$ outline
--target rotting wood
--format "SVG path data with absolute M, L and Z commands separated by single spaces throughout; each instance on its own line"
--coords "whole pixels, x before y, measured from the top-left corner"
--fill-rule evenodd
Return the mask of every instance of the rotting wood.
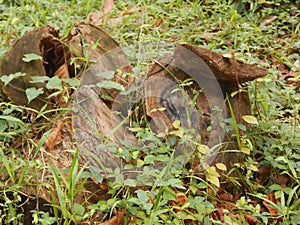
M 190 87 L 198 90 L 198 95 L 194 109 L 203 112 L 197 114 L 196 118 L 189 118 L 192 122 L 193 129 L 201 135 L 201 143 L 211 148 L 223 145 L 223 147 L 216 148 L 212 154 L 215 155 L 220 150 L 238 150 L 237 140 L 231 137 L 234 131 L 226 132 L 220 125 L 223 119 L 231 117 L 230 109 L 226 100 L 227 96 L 232 108 L 235 118 L 238 122 L 242 122 L 241 116 L 251 114 L 251 108 L 248 93 L 242 92 L 230 97 L 231 92 L 239 90 L 239 85 L 245 82 L 250 81 L 262 76 L 266 75 L 266 70 L 257 68 L 255 65 L 248 65 L 237 62 L 234 59 L 226 58 L 221 55 L 199 47 L 187 44 L 183 44 L 178 46 L 175 50 L 173 58 L 163 56 L 162 61 L 155 62 L 149 69 L 146 85 L 146 107 L 148 116 L 153 120 L 156 127 L 160 132 L 166 129 L 173 130 L 172 124 L 176 120 L 180 120 L 182 125 L 186 124 L 186 109 L 188 106 L 187 101 L 183 101 L 183 97 L 181 94 L 178 101 L 178 94 L 174 90 L 178 89 L 180 83 L 187 79 L 191 78 L 195 81 Z M 239 160 L 239 152 L 222 154 L 221 151 L 218 155 L 207 158 L 207 164 L 224 163 L 229 168 Z M 222 118 L 219 118 L 213 110 L 216 107 L 223 111 Z M 189 100 L 193 99 L 195 95 L 185 87 L 185 92 L 190 96 Z M 212 127 L 211 131 L 206 130 L 210 126 Z M 156 110 L 161 108 L 165 108 L 165 110 Z M 192 113 L 192 117 L 195 117 L 195 113 Z
M 44 83 L 31 83 L 31 77 L 36 76 L 46 76 L 48 74 L 52 77 L 55 69 L 53 66 L 57 65 L 58 67 L 62 65 L 62 62 L 56 63 L 61 60 L 60 56 L 56 55 L 56 52 L 65 50 L 62 46 L 56 39 L 58 36 L 58 31 L 50 26 L 46 26 L 37 28 L 29 32 L 16 41 L 9 49 L 1 63 L 1 70 L 0 72 L 1 76 L 13 74 L 19 72 L 26 73 L 25 77 L 20 77 L 13 80 L 4 87 L 1 82 L 2 89 L 7 98 L 11 101 L 18 104 L 28 106 L 38 110 L 47 102 L 45 93 L 43 94 L 29 103 L 25 93 L 25 89 L 32 87 L 40 88 L 44 87 Z M 29 54 L 32 53 L 45 57 L 43 60 L 35 60 L 28 62 L 24 62 L 22 59 L 25 54 Z

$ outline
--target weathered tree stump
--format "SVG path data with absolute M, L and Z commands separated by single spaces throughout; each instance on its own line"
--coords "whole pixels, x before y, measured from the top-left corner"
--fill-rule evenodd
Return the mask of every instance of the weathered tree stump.
M 251 114 L 251 108 L 248 93 L 242 92 L 230 97 L 231 93 L 239 90 L 239 86 L 243 83 L 257 78 L 266 75 L 266 71 L 258 68 L 254 65 L 246 65 L 238 62 L 230 58 L 226 58 L 221 55 L 208 50 L 191 45 L 185 44 L 178 46 L 175 50 L 173 57 L 169 58 L 163 57 L 160 61 L 153 64 L 148 72 L 146 86 L 147 91 L 146 96 L 146 102 L 147 114 L 152 118 L 158 130 L 170 129 L 174 129 L 173 124 L 174 120 L 180 120 L 181 124 L 187 128 L 191 128 L 195 129 L 195 133 L 201 135 L 201 143 L 215 150 L 208 156 L 206 164 L 224 163 L 229 168 L 239 160 L 239 152 L 223 154 L 221 150 L 238 150 L 237 140 L 232 137 L 233 131 L 227 132 L 220 126 L 223 119 L 232 117 L 228 103 L 229 100 L 235 118 L 238 123 L 242 123 L 242 116 Z M 190 99 L 184 101 L 182 93 L 179 97 L 176 91 L 179 87 L 179 84 L 192 77 L 193 84 L 184 90 Z M 196 97 L 188 88 L 194 88 L 198 90 L 193 111 L 189 119 L 187 112 L 188 102 Z M 218 112 L 213 109 L 220 109 L 222 113 Z M 166 108 L 162 111 L 157 109 L 161 108 Z M 192 121 L 188 127 L 188 120 Z M 207 130 L 210 126 L 211 130 Z
M 31 78 L 35 76 L 47 76 L 52 77 L 57 69 L 70 59 L 70 50 L 58 40 L 59 36 L 58 31 L 54 28 L 50 26 L 46 26 L 37 28 L 29 32 L 16 41 L 9 49 L 1 63 L 1 67 L 0 72 L 1 76 L 13 74 L 20 72 L 24 73 L 27 75 L 14 79 L 5 86 L 1 82 L 2 89 L 8 100 L 20 105 L 28 106 L 38 110 L 44 105 L 49 102 L 46 98 L 46 92 L 45 92 L 29 103 L 25 93 L 26 89 L 31 87 L 40 88 L 44 88 L 45 84 L 41 83 L 31 83 Z M 23 55 L 33 53 L 42 57 L 44 60 L 33 60 L 29 62 L 23 61 Z

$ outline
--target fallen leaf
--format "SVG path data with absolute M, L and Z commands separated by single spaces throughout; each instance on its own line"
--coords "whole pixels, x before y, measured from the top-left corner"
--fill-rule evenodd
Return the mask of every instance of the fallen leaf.
M 112 218 L 111 219 L 104 222 L 99 225 L 120 225 L 122 221 L 124 215 L 126 211 L 126 209 L 122 209 L 118 211 L 117 210 L 117 215 Z
M 289 176 L 288 176 L 285 174 L 281 174 L 277 176 L 276 177 L 274 180 L 274 182 L 278 184 L 283 188 L 284 188 L 286 187 L 289 180 L 290 180 Z
M 226 201 L 234 202 L 234 199 L 232 195 L 228 193 L 223 193 L 219 195 L 220 199 Z
M 224 211 L 222 210 L 225 210 L 221 207 L 219 207 L 218 206 L 217 211 L 214 212 L 212 216 L 214 217 L 212 218 L 218 221 L 224 222 Z
M 270 213 L 276 216 L 277 216 L 278 212 L 277 209 L 276 209 L 270 205 L 268 201 L 263 201 L 263 205 L 267 208 Z M 267 197 L 268 200 L 272 202 L 276 205 L 279 200 L 280 199 L 276 199 L 275 196 L 276 195 L 272 192 L 270 192 Z
M 54 74 L 56 76 L 60 78 L 61 79 L 66 79 L 70 78 L 69 72 L 68 69 L 68 65 L 65 63 L 57 69 Z
M 95 177 L 91 177 L 91 179 L 101 190 L 106 191 L 107 191 L 109 187 L 108 187 L 107 183 L 103 182 L 101 183 L 97 181 Z
M 251 215 L 247 213 L 244 213 L 244 217 L 246 218 L 246 222 L 247 221 L 249 225 L 254 225 L 258 223 L 258 221 L 257 217 Z
M 296 60 L 294 64 L 294 67 L 292 69 L 296 71 L 300 71 L 300 61 L 298 60 Z
M 257 172 L 256 182 L 262 185 L 267 182 L 272 172 L 272 166 L 269 164 L 265 165 L 260 165 Z
M 50 152 L 53 152 L 55 146 L 61 143 L 62 142 L 62 138 L 61 133 L 62 133 L 62 129 L 64 122 L 63 120 L 59 120 L 56 127 L 55 128 L 48 137 L 45 143 L 47 147 Z
M 174 206 L 175 205 L 182 206 L 187 202 L 187 196 L 183 193 L 177 193 L 176 196 L 176 200 L 172 202 Z
M 163 22 L 162 18 L 158 18 L 158 20 L 157 18 L 154 25 L 156 26 L 154 27 L 158 27 L 161 26 Z
M 92 24 L 96 26 L 104 25 L 103 24 L 103 12 L 92 12 L 90 15 L 89 19 L 90 23 L 91 24 Z
M 135 7 L 133 6 L 131 6 L 123 10 L 120 14 L 121 16 L 132 15 L 134 13 L 132 9 Z
M 103 7 L 104 14 L 108 14 L 113 8 L 115 4 L 114 5 L 114 0 L 104 0 L 104 9 Z
M 273 22 L 279 17 L 277 16 L 272 16 L 267 18 L 261 22 L 260 26 L 267 26 L 271 24 Z

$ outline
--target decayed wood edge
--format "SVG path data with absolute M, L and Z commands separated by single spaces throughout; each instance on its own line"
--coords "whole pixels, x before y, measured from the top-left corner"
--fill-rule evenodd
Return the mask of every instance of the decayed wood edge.
M 21 72 L 26 73 L 26 77 L 20 77 L 11 81 L 8 85 L 2 88 L 8 99 L 18 104 L 33 107 L 31 108 L 37 109 L 41 108 L 46 102 L 45 95 L 40 96 L 28 104 L 27 98 L 25 94 L 25 89 L 29 87 L 41 87 L 41 84 L 37 83 L 29 83 L 31 76 L 39 76 L 46 75 L 45 69 L 42 60 L 36 60 L 29 62 L 24 62 L 22 59 L 25 54 L 34 53 L 42 56 L 43 55 L 41 47 L 41 40 L 48 38 L 57 37 L 58 34 L 53 27 L 49 26 L 43 26 L 45 27 L 40 27 L 28 32 L 20 38 L 10 47 L 1 63 L 1 68 L 0 75 L 6 75 L 13 74 L 17 72 Z M 18 94 L 11 95 L 12 91 Z M 3 86 L 2 82 L 0 86 Z
M 119 90 L 113 89 L 105 89 L 98 86 L 104 79 L 100 74 L 104 72 L 111 71 L 115 72 L 114 77 L 112 80 L 124 86 L 128 86 L 133 82 L 133 78 L 122 78 L 118 72 L 120 70 L 125 73 L 132 73 L 132 68 L 130 62 L 119 45 L 107 34 L 100 29 L 89 25 L 81 25 L 80 34 L 86 33 L 86 41 L 92 44 L 97 43 L 97 38 L 101 37 L 100 44 L 96 49 L 97 55 L 94 51 L 89 57 L 95 62 L 81 75 L 81 85 L 76 92 L 73 107 L 73 116 L 74 138 L 78 144 L 80 149 L 79 153 L 83 162 L 97 167 L 105 173 L 108 167 L 109 169 L 121 168 L 122 161 L 116 158 L 106 149 L 99 148 L 100 143 L 114 142 L 116 145 L 125 140 L 132 144 L 138 143 L 136 138 L 125 129 L 124 122 L 114 115 L 112 111 L 113 105 L 115 110 L 120 110 L 114 102 L 105 101 L 100 97 L 103 93 L 110 96 L 113 100 L 119 98 Z M 93 50 L 92 47 L 89 52 Z
M 78 147 L 80 164 L 85 167 L 94 166 L 99 168 L 100 175 L 106 176 L 108 171 L 114 171 L 115 168 L 120 168 L 122 171 L 122 161 L 118 158 L 114 157 L 112 153 L 107 149 L 98 149 L 99 144 L 108 142 L 117 144 L 125 140 L 133 145 L 137 143 L 137 139 L 127 131 L 119 118 L 113 114 L 111 110 L 106 105 L 98 96 L 94 89 L 86 86 L 81 86 L 74 99 L 72 120 L 73 128 L 73 136 L 67 137 L 68 132 L 64 133 L 64 137 L 62 145 L 57 148 L 53 151 L 49 153 L 45 148 L 41 148 L 38 156 L 44 162 L 44 168 L 33 172 L 34 176 L 32 181 L 32 185 L 27 184 L 21 187 L 21 192 L 27 196 L 33 198 L 41 198 L 50 203 L 56 202 L 56 204 L 60 204 L 58 199 L 54 181 L 52 177 L 51 167 L 55 166 L 58 170 L 63 171 L 71 167 L 73 158 L 73 154 L 67 151 L 74 151 Z M 106 192 L 101 191 L 93 181 L 89 181 L 78 193 L 74 198 L 73 201 L 80 204 L 89 202 L 91 199 L 94 204 L 101 199 L 107 198 Z M 60 185 L 64 186 L 63 181 Z
M 81 164 L 89 163 L 101 168 L 99 164 L 110 162 L 112 167 L 120 167 L 121 161 L 112 156 L 111 152 L 105 149 L 102 151 L 97 151 L 98 145 L 103 141 L 109 141 L 114 143 L 118 143 L 124 139 L 132 143 L 136 143 L 135 137 L 127 132 L 119 119 L 112 113 L 110 108 L 99 98 L 98 93 L 102 90 L 97 88 L 97 94 L 94 89 L 82 85 L 77 93 L 76 99 L 81 101 L 77 103 L 79 107 L 75 108 L 79 111 L 75 111 L 76 116 L 75 120 L 80 124 L 77 124 L 81 130 L 75 129 L 73 138 L 83 143 L 76 143 L 78 147 L 84 148 L 80 155 L 82 159 Z M 132 73 L 132 68 L 127 58 L 117 43 L 107 34 L 101 29 L 88 24 L 81 24 L 76 27 L 82 36 L 84 33 L 86 40 L 85 44 L 89 44 L 88 50 L 89 58 L 97 63 L 90 66 L 86 75 L 95 78 L 97 73 L 114 70 L 121 68 L 123 72 Z M 45 169 L 38 172 L 35 178 L 32 180 L 33 184 L 24 185 L 21 190 L 26 196 L 34 198 L 35 196 L 42 198 L 50 203 L 54 200 L 58 203 L 58 199 L 55 190 L 49 190 L 50 186 L 55 187 L 54 182 L 47 176 L 51 176 L 51 165 L 55 166 L 60 170 L 64 170 L 70 167 L 73 159 L 67 156 L 64 148 L 56 149 L 55 152 L 44 154 L 47 151 L 43 147 L 41 150 L 45 163 Z M 41 38 L 49 36 L 48 32 L 51 27 L 42 27 L 31 31 L 30 35 L 35 35 Z M 81 190 L 74 201 L 81 203 L 86 201 L 86 192 L 89 192 L 89 188 Z M 128 81 L 120 79 L 117 73 L 115 75 L 115 81 L 127 85 L 133 80 Z M 98 41 L 99 37 L 102 44 L 95 50 L 92 49 L 91 45 Z M 82 50 L 77 44 L 75 38 L 74 42 L 67 43 L 68 46 L 70 43 L 79 48 L 79 55 Z M 112 97 L 118 96 L 118 91 L 113 90 Z M 51 154 L 58 152 L 59 157 Z M 22 36 L 16 43 L 22 42 Z M 40 54 L 39 48 L 34 53 Z M 10 48 L 16 48 L 17 43 Z M 103 45 L 110 48 L 102 48 Z M 98 79 L 94 85 L 102 79 Z M 119 126 L 119 130 L 114 128 Z M 50 194 L 54 191 L 54 196 Z M 111 50 L 106 54 L 108 50 Z
M 227 58 L 222 55 L 206 49 L 196 46 L 188 44 L 181 44 L 175 49 L 174 56 L 175 60 L 179 63 L 183 61 L 187 62 L 189 64 L 181 66 L 191 69 L 193 69 L 193 59 L 185 60 L 181 60 L 187 58 L 185 53 L 187 49 L 194 53 L 198 56 L 207 64 L 214 74 L 217 80 L 225 82 L 230 82 L 235 85 L 236 81 L 236 74 L 238 74 L 239 83 L 243 83 L 249 81 L 251 81 L 255 79 L 266 75 L 267 73 L 266 69 L 259 68 L 255 65 L 251 65 L 238 62 L 231 58 Z
M 73 108 L 73 120 L 74 138 L 77 143 L 80 150 L 80 155 L 83 161 L 100 169 L 105 174 L 109 167 L 112 171 L 117 168 L 121 168 L 122 161 L 111 154 L 110 150 L 98 148 L 100 144 L 109 142 L 118 145 L 121 140 L 126 140 L 133 144 L 137 142 L 136 138 L 128 132 L 122 124 L 122 121 L 116 116 L 113 113 L 98 96 L 94 89 L 83 85 L 77 92 Z
M 222 105 L 227 106 L 224 108 L 226 116 L 231 114 L 226 99 L 226 94 L 232 107 L 238 123 L 242 123 L 242 116 L 251 114 L 251 108 L 248 94 L 243 92 L 230 98 L 231 91 L 238 90 L 238 85 L 245 82 L 267 75 L 267 71 L 259 68 L 255 65 L 250 65 L 237 62 L 234 59 L 226 58 L 219 54 L 193 45 L 185 44 L 180 44 L 175 50 L 173 58 L 162 59 L 162 61 L 155 62 L 150 67 L 147 74 L 148 79 L 155 76 L 159 78 L 165 77 L 174 80 L 171 76 L 175 76 L 175 79 L 184 80 L 190 77 L 189 73 L 195 76 L 200 76 L 200 83 L 209 93 L 210 97 L 215 95 L 215 88 L 211 85 L 212 81 L 216 80 L 218 81 L 217 85 L 222 89 L 223 98 L 222 99 L 223 104 L 219 102 Z M 229 132 L 225 138 L 229 142 L 226 143 L 216 141 L 212 141 L 213 145 L 223 143 L 221 148 L 218 149 L 218 154 L 214 157 L 207 157 L 207 164 L 214 164 L 222 161 L 229 168 L 231 168 L 232 164 L 240 161 L 241 157 L 239 153 L 237 144 L 235 138 L 228 138 L 235 132 Z M 155 110 L 153 113 L 153 109 L 160 108 L 162 107 L 157 98 L 149 97 L 146 100 L 147 114 L 151 117 L 156 117 L 161 120 L 158 124 L 168 124 L 170 128 L 173 121 L 172 121 L 162 112 Z M 203 104 L 202 95 L 199 95 L 197 102 L 199 109 Z M 225 149 L 236 150 L 236 153 L 221 153 Z M 158 93 L 162 91 L 160 88 L 164 85 L 161 83 L 154 92 Z M 209 109 L 203 109 L 207 115 L 212 115 Z M 217 137 L 218 133 L 211 133 L 210 136 Z M 240 102 L 243 104 L 241 108 Z M 215 100 L 219 99 L 212 98 Z

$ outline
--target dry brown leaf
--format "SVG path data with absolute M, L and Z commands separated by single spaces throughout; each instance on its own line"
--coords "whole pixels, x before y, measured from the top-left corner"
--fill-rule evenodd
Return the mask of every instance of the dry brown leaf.
M 300 69 L 300 61 L 298 60 L 296 60 L 294 64 L 293 70 L 294 69 L 295 71 L 299 71 Z
M 187 202 L 187 196 L 183 193 L 177 193 L 176 196 L 176 200 L 172 201 L 171 204 L 172 206 L 176 206 L 181 207 Z M 175 209 L 173 210 L 177 212 L 180 211 L 179 209 Z
M 61 79 L 66 79 L 70 78 L 69 72 L 68 69 L 68 65 L 65 63 L 57 69 L 54 74 L 54 75 L 59 77 Z
M 103 7 L 104 14 L 108 14 L 113 8 L 115 6 L 114 1 L 115 0 L 104 0 L 104 9 Z
M 117 210 L 117 215 L 112 218 L 111 219 L 104 222 L 99 225 L 120 225 L 122 221 L 124 215 L 126 211 L 126 209 L 122 209 L 118 211 Z
M 48 137 L 45 143 L 47 147 L 50 152 L 53 152 L 55 146 L 61 143 L 62 141 L 62 137 L 61 132 L 62 134 L 62 129 L 64 122 L 63 120 L 59 120 L 56 127 L 55 128 Z
M 233 195 L 227 193 L 223 193 L 219 195 L 220 200 L 223 200 L 218 203 L 217 202 L 217 207 L 220 208 L 224 208 L 228 210 L 231 210 L 235 208 L 236 199 L 235 199 Z
M 273 22 L 279 17 L 277 16 L 272 16 L 267 18 L 261 22 L 260 26 L 267 26 L 271 24 Z
M 219 221 L 224 222 L 224 212 L 223 210 L 225 209 L 218 207 L 216 211 L 212 214 L 213 219 Z
M 122 16 L 131 15 L 134 13 L 131 11 L 127 10 L 123 10 L 120 14 Z
M 71 137 L 73 133 L 72 121 L 73 120 L 69 118 L 65 118 L 64 121 L 64 123 L 66 130 Z
M 162 18 L 157 18 L 159 19 L 156 19 L 155 23 L 155 27 L 158 27 L 162 25 L 163 23 L 163 22 Z
M 96 26 L 104 25 L 103 24 L 103 13 L 101 12 L 92 12 L 89 18 L 91 24 L 95 25 Z
M 284 75 L 283 76 L 287 83 L 285 84 L 290 85 L 297 85 L 297 81 L 296 77 L 298 76 L 298 73 L 294 71 L 291 71 L 286 74 Z
M 257 176 L 255 180 L 256 180 L 257 183 L 263 185 L 269 178 L 271 174 L 272 170 L 272 166 L 269 164 L 265 165 L 260 165 L 257 172 Z
M 104 0 L 104 3 L 103 8 L 96 12 L 92 12 L 89 18 L 90 24 L 92 24 L 97 27 L 107 23 L 109 21 L 113 26 L 116 22 L 116 18 L 112 18 L 108 19 L 107 15 L 109 14 L 115 5 L 114 2 L 114 0 Z
M 100 183 L 95 179 L 97 178 L 91 177 L 91 179 L 101 190 L 106 191 L 108 190 L 108 185 L 105 183 L 104 182 Z
M 277 176 L 276 177 L 274 180 L 274 182 L 278 184 L 283 188 L 285 188 L 290 179 L 288 175 L 284 174 L 281 174 Z
M 263 201 L 263 205 L 267 208 L 270 213 L 276 216 L 278 214 L 277 209 L 273 208 L 267 201 Z M 267 197 L 267 199 L 271 201 L 276 204 L 279 200 L 275 198 L 275 194 L 272 192 L 270 192 Z
M 183 205 L 187 202 L 187 196 L 183 193 L 178 193 L 177 195 L 176 193 L 176 197 L 178 204 L 178 205 L 182 206 Z
M 257 217 L 251 215 L 247 213 L 244 213 L 244 216 L 249 225 L 254 225 L 258 223 L 258 221 Z

